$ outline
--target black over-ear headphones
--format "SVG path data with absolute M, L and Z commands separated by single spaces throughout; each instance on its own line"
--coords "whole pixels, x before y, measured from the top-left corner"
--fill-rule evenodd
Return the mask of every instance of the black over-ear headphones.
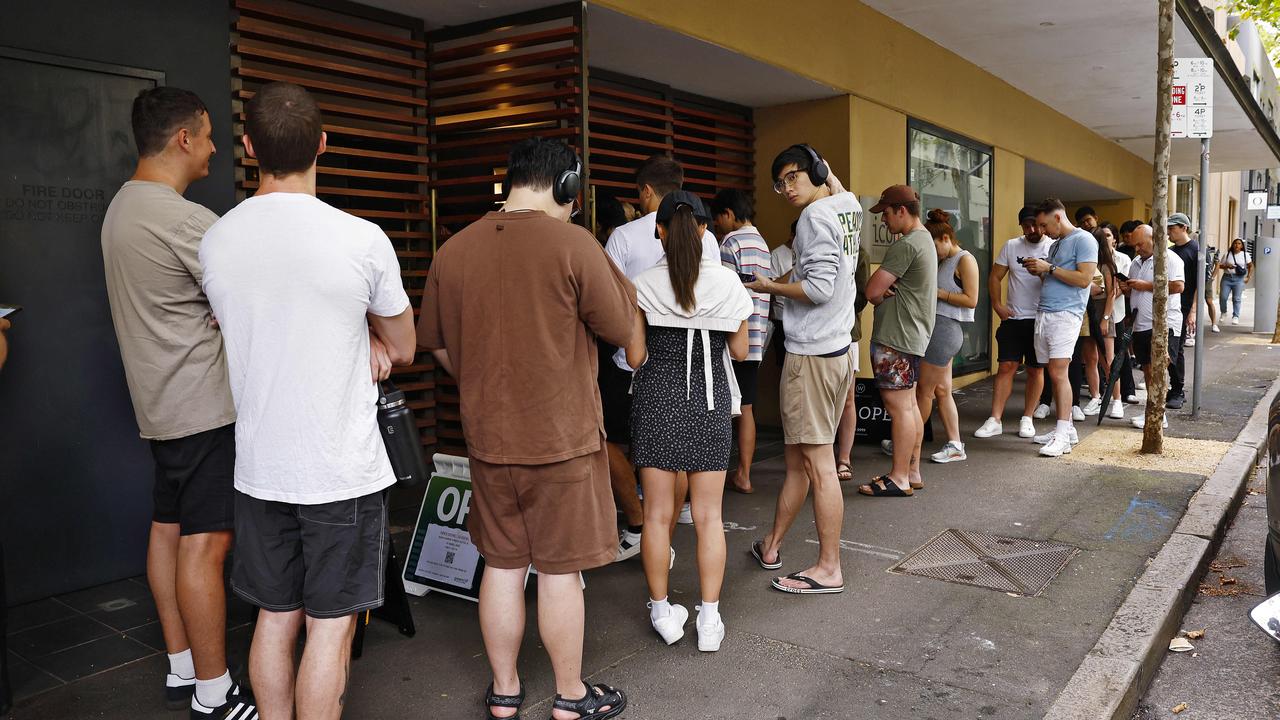
M 575 154 L 573 167 L 562 172 L 558 175 L 553 186 L 553 197 L 556 203 L 562 205 L 570 203 L 577 198 L 580 193 L 582 184 L 582 162 Z
M 825 184 L 829 174 L 828 167 L 819 154 L 809 144 L 795 144 L 791 147 L 802 149 L 810 158 L 810 167 L 807 172 L 807 174 L 812 184 L 816 187 L 820 187 Z

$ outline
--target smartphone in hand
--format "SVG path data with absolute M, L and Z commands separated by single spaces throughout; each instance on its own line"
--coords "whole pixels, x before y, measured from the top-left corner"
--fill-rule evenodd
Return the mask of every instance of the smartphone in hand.
M 22 306 L 18 305 L 12 305 L 0 303 L 0 318 L 6 318 L 16 314 L 22 310 Z

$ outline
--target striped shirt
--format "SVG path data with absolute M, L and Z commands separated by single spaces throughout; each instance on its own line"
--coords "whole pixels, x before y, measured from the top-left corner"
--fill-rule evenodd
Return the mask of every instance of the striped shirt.
M 749 225 L 729 233 L 722 240 L 720 246 L 721 260 L 724 265 L 740 275 L 760 275 L 769 278 L 773 277 L 770 252 L 766 242 L 754 226 Z M 770 294 L 750 292 L 753 303 L 753 311 L 748 321 L 750 348 L 747 361 L 760 361 L 763 356 L 769 314 Z

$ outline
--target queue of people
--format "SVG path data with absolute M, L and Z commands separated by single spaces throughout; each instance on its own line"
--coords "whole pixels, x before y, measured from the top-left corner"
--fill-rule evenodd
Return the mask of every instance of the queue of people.
M 770 343 L 781 363 L 780 400 L 786 469 L 770 529 L 749 550 L 761 570 L 783 568 L 782 543 L 812 493 L 818 555 L 797 571 L 771 577 L 771 588 L 793 595 L 835 594 L 845 589 L 840 557 L 845 481 L 852 480 L 861 310 L 874 305 L 870 352 L 874 382 L 893 421 L 889 468 L 856 487 L 864 497 L 913 497 L 923 486 L 924 421 L 937 406 L 947 440 L 929 459 L 946 464 L 968 458 L 952 390 L 952 364 L 975 317 L 982 280 L 947 211 L 924 208 L 909 185 L 887 187 L 872 208 L 895 238 L 874 274 L 859 247 L 865 211 L 813 146 L 785 148 L 772 162 L 773 189 L 799 212 L 788 240 L 771 250 L 758 229 L 750 196 L 727 189 L 709 203 L 684 189 L 681 165 L 663 154 L 647 158 L 636 171 L 637 209 L 609 200 L 597 207 L 598 237 L 571 222 L 584 177 L 582 160 L 562 141 L 533 137 L 510 148 L 505 203 L 452 236 L 433 257 L 416 326 L 393 246 L 381 229 L 316 199 L 316 161 L 328 143 L 317 104 L 302 87 L 270 82 L 247 103 L 243 147 L 261 170 L 259 190 L 221 218 L 182 197 L 188 185 L 206 176 L 214 148 L 207 109 L 195 94 L 168 86 L 142 92 L 132 106 L 139 165 L 106 211 L 102 241 L 110 305 L 140 432 L 150 442 L 157 470 L 147 566 L 170 662 L 162 688 L 168 705 L 200 719 L 338 718 L 343 713 L 356 615 L 382 604 L 387 532 L 386 491 L 396 481 L 375 426 L 377 383 L 425 350 L 458 384 L 473 487 L 468 532 L 484 559 L 478 620 L 493 675 L 482 700 L 488 718 L 514 718 L 526 698 L 517 662 L 526 618 L 524 583 L 529 566 L 538 570 L 538 628 L 555 676 L 554 720 L 616 717 L 629 703 L 624 690 L 581 679 L 585 614 L 580 572 L 641 556 L 650 626 L 667 645 L 683 639 L 690 610 L 671 600 L 672 533 L 686 504 L 695 530 L 700 602 L 694 624 L 699 651 L 716 652 L 725 638 L 723 492 L 751 493 L 759 366 Z M 1100 225 L 1091 210 L 1072 225 L 1060 200 L 1020 210 L 1021 236 L 1006 243 L 986 281 L 996 316 L 999 367 L 991 412 L 974 437 L 998 437 L 1015 374 L 1024 367 L 1028 379 L 1017 433 L 1056 458 L 1078 443 L 1074 415 L 1103 411 L 1098 364 L 1112 362 L 1117 322 L 1131 314 L 1137 362 L 1151 379 L 1151 227 Z M 250 655 L 251 696 L 226 669 L 223 568 L 232 547 L 231 590 L 260 609 Z M 1185 290 L 1180 236 L 1171 232 L 1169 295 Z M 1252 258 L 1236 247 L 1217 265 L 1225 277 L 1248 279 Z M 1057 423 L 1044 435 L 1034 428 L 1043 386 L 1051 392 Z M 1169 347 L 1189 332 L 1186 307 L 1170 298 Z M 1086 381 L 1092 396 L 1084 409 L 1073 396 Z M 1135 259 L 1113 252 L 1118 239 L 1133 247 Z M 1109 415 L 1124 414 L 1118 393 L 1109 398 Z M 1190 224 L 1175 214 L 1170 230 Z M 293 652 L 305 627 L 302 657 Z

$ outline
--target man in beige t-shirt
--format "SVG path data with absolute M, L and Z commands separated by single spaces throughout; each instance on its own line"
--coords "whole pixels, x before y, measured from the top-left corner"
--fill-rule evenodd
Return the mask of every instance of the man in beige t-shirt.
M 205 231 L 219 218 L 212 212 L 182 196 L 190 182 L 205 177 L 214 148 L 207 108 L 193 93 L 170 86 L 140 92 L 133 105 L 132 124 L 140 159 L 134 175 L 115 195 L 104 217 L 101 240 L 112 317 L 141 437 L 149 439 L 156 465 L 153 514 L 146 566 L 171 666 L 164 687 L 170 709 L 190 708 L 192 718 L 222 718 L 250 704 L 230 678 L 225 660 L 225 597 L 223 568 L 233 528 L 234 409 L 221 337 L 202 289 L 198 248 Z

